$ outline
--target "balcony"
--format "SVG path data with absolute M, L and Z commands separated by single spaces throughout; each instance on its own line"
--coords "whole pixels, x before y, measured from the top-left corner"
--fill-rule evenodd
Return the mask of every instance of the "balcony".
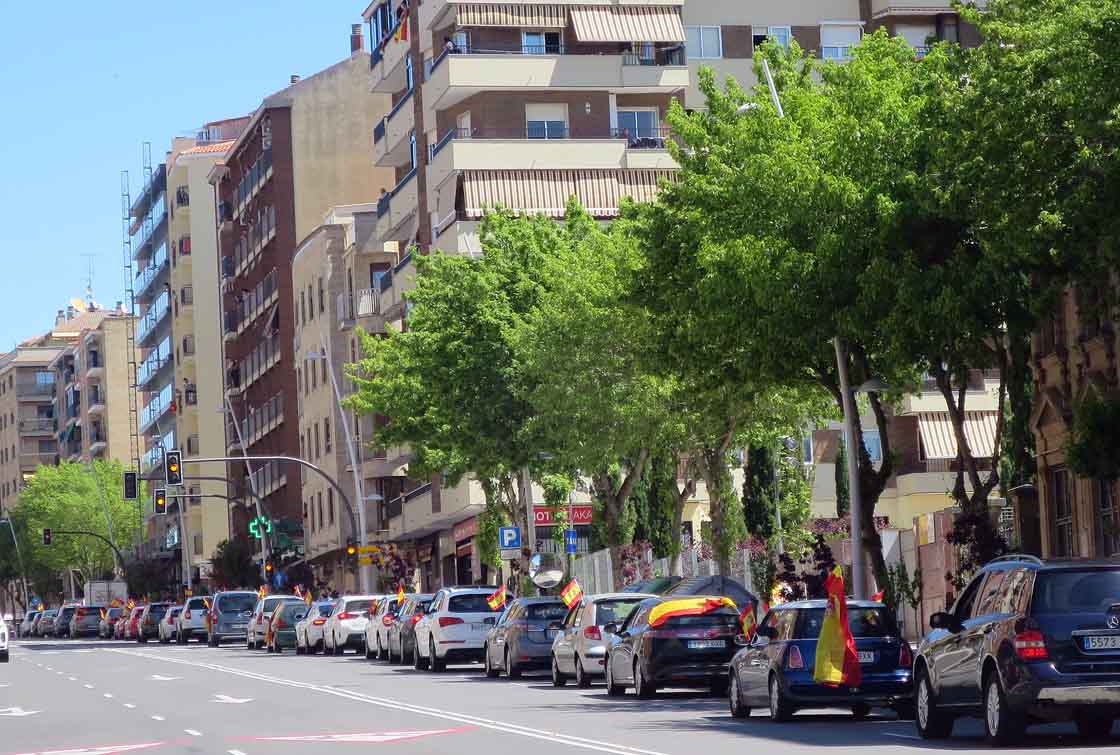
M 165 339 L 160 345 L 155 348 L 138 368 L 138 385 L 141 389 L 145 389 L 147 385 L 163 374 L 165 368 L 172 364 L 172 359 L 170 339 Z
M 53 418 L 32 418 L 19 420 L 19 433 L 24 436 L 29 435 L 54 435 L 57 431 L 57 420 Z
M 873 19 L 877 19 L 893 15 L 918 16 L 933 16 L 939 14 L 955 14 L 956 10 L 950 0 L 871 0 L 871 15 Z M 987 0 L 974 0 L 977 7 L 982 10 L 987 7 Z
M 86 380 L 101 380 L 104 376 L 104 364 L 100 352 L 91 348 L 87 353 L 85 376 Z
M 273 163 L 273 157 L 271 148 L 262 151 L 258 157 L 245 173 L 236 188 L 236 203 L 233 209 L 234 218 L 239 217 L 248 205 L 272 175 Z
M 56 393 L 56 386 L 54 382 L 45 383 L 35 382 L 16 383 L 16 390 L 17 400 L 24 401 L 53 401 Z
M 398 167 L 409 163 L 411 151 L 411 135 L 415 127 L 415 111 L 413 105 L 413 90 L 409 90 L 396 104 L 374 130 L 374 164 L 384 167 Z
M 98 416 L 103 415 L 106 411 L 106 402 L 104 389 L 99 385 L 94 385 L 89 388 L 87 396 L 87 413 L 92 416 Z
M 91 456 L 100 456 L 107 448 L 107 437 L 104 430 L 98 426 L 94 426 L 89 437 L 89 451 Z
M 142 345 L 158 332 L 161 325 L 168 321 L 168 316 L 170 312 L 170 298 L 165 291 L 155 300 L 142 319 L 137 329 L 137 341 Z
M 134 284 L 134 293 L 139 298 L 150 298 L 154 286 L 158 283 L 166 283 L 169 267 L 166 241 L 158 248 L 146 267 L 136 277 Z
M 425 122 L 434 122 L 434 112 L 447 109 L 469 97 L 482 92 L 504 91 L 521 92 L 544 90 L 593 90 L 617 93 L 673 93 L 688 87 L 690 80 L 688 68 L 680 56 L 665 58 L 664 64 L 657 65 L 628 54 L 569 54 L 565 47 L 523 48 L 507 51 L 460 48 L 457 53 L 444 52 L 433 61 L 424 86 Z
M 21 469 L 33 469 L 39 466 L 52 466 L 58 463 L 59 457 L 57 453 L 53 452 L 41 451 L 43 452 L 20 452 L 20 463 Z
M 411 45 L 409 41 L 393 39 L 394 28 L 386 37 L 383 45 L 375 46 L 371 55 L 371 84 L 370 91 L 385 94 L 394 93 L 406 88 L 408 75 L 406 61 Z
M 150 217 L 143 220 L 139 233 L 135 239 L 133 250 L 134 259 L 138 260 L 148 257 L 154 241 L 159 239 L 166 230 L 167 212 L 165 195 L 161 193 L 150 211 Z
M 416 178 L 416 170 L 414 169 L 405 175 L 391 191 L 379 199 L 377 209 L 378 218 L 376 223 L 375 232 L 379 238 L 387 239 L 391 233 L 403 224 L 405 220 L 416 217 L 418 205 L 418 182 Z
M 174 390 L 172 385 L 168 384 L 143 407 L 140 414 L 140 429 L 142 433 L 146 433 L 148 429 L 155 425 L 171 411 L 174 404 Z

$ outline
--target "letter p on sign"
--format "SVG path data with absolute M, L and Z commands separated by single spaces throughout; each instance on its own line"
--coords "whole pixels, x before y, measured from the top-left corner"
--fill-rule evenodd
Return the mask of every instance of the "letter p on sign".
M 521 533 L 519 528 L 513 527 L 503 527 L 499 529 L 499 541 L 501 549 L 515 549 L 521 547 Z

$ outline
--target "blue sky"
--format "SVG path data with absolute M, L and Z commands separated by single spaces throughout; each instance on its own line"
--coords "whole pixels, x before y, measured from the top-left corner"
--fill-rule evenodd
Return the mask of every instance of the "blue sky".
M 162 158 L 174 135 L 188 133 L 204 122 L 249 113 L 268 94 L 285 87 L 291 74 L 309 75 L 349 55 L 349 24 L 361 22 L 363 0 L 236 0 L 220 3 L 164 3 L 117 0 L 96 3 L 0 2 L 6 32 L 0 58 L 6 132 L 0 140 L 0 303 L 0 353 L 51 326 L 55 311 L 84 294 L 89 254 L 95 255 L 94 292 L 99 303 L 112 306 L 123 290 L 120 196 L 120 171 L 129 170 L 133 192 L 139 187 L 142 143 L 150 140 L 154 159 Z

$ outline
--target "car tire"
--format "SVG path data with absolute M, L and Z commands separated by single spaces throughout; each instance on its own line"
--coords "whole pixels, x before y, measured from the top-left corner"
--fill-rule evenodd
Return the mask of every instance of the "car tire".
M 709 689 L 712 695 L 716 697 L 726 697 L 728 694 L 728 679 L 723 677 L 716 677 L 711 680 Z
M 564 687 L 567 682 L 567 676 L 559 670 L 557 658 L 553 655 L 551 659 L 551 678 L 553 687 L 560 688 Z
M 376 660 L 380 661 L 385 660 L 385 651 L 381 643 L 380 637 L 379 633 L 376 637 L 376 645 L 375 656 Z
M 305 654 L 305 650 L 303 646 L 302 646 L 297 643 L 295 650 L 296 655 L 303 655 Z
M 211 648 L 215 648 L 219 647 L 220 642 L 215 636 L 211 635 L 207 639 L 207 645 Z
M 6 651 L 0 652 L 0 663 L 9 663 L 9 651 L 4 650 Z
M 419 651 L 419 643 L 415 643 L 413 650 L 413 665 L 415 670 L 426 670 L 428 666 L 428 660 L 420 656 Z
M 375 653 L 369 649 L 368 640 L 365 644 L 365 653 L 364 653 L 366 661 L 371 661 L 375 659 L 376 655 Z
M 729 675 L 728 693 L 730 714 L 735 718 L 741 719 L 748 718 L 751 713 L 751 708 L 747 706 L 743 703 L 738 675 L 733 669 Z
M 927 671 L 923 669 L 918 674 L 916 683 L 915 712 L 915 725 L 921 739 L 932 740 L 946 739 L 951 735 L 954 723 L 954 718 L 938 708 L 935 692 Z
M 446 669 L 447 663 L 446 659 L 440 659 L 436 653 L 433 639 L 429 637 L 429 668 L 432 673 L 438 673 L 443 671 Z
M 645 679 L 640 661 L 636 660 L 634 664 L 633 676 L 635 695 L 640 699 L 646 700 L 654 698 L 657 692 L 656 688 L 652 683 Z
M 615 697 L 622 697 L 625 693 L 625 687 L 620 685 L 615 684 L 611 667 L 611 660 L 608 655 L 606 659 L 606 666 L 605 677 L 607 692 L 608 696 Z
M 512 659 L 508 646 L 507 647 L 504 656 L 504 666 L 507 678 L 512 680 L 521 678 L 522 674 L 522 668 Z
M 860 721 L 865 720 L 870 715 L 872 708 L 868 703 L 857 703 L 851 706 L 851 711 L 852 715 L 855 720 Z
M 585 671 L 581 660 L 577 653 L 575 660 L 575 682 L 577 687 L 583 689 L 591 688 L 591 677 Z
M 1113 728 L 1114 721 L 1111 716 L 1094 715 L 1086 712 L 1075 716 L 1075 722 L 1080 736 L 1090 740 L 1102 740 L 1110 736 Z
M 277 655 L 283 655 L 283 649 L 278 641 L 274 641 L 274 650 L 273 652 Z
M 1011 710 L 1008 704 L 997 673 L 989 672 L 984 684 L 984 715 L 986 738 L 989 744 L 997 746 L 1005 746 L 1018 742 L 1025 731 L 1025 719 Z
M 500 670 L 494 667 L 491 662 L 490 652 L 488 646 L 484 646 L 483 650 L 484 652 L 484 671 L 486 678 L 494 679 L 499 678 Z
M 795 709 L 785 696 L 778 677 L 772 673 L 769 680 L 768 687 L 769 711 L 771 720 L 775 722 L 785 722 L 790 720 L 795 712 Z

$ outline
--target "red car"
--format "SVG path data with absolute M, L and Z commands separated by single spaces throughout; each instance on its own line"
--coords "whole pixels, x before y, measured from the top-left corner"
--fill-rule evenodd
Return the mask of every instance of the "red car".
M 139 621 L 146 606 L 140 605 L 134 607 L 128 617 L 126 625 L 124 630 L 122 639 L 129 640 L 133 640 L 138 637 Z

